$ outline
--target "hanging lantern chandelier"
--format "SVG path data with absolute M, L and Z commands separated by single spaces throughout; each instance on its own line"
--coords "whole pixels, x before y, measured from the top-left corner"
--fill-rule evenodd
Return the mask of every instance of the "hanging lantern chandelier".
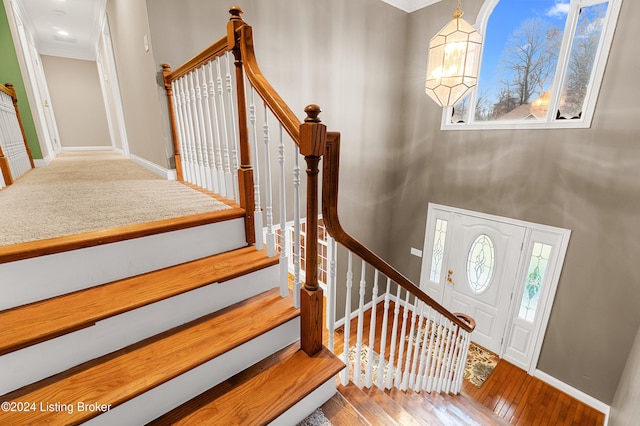
M 426 93 L 437 103 L 442 107 L 452 106 L 469 93 L 477 83 L 482 41 L 482 35 L 465 20 L 461 18 L 463 14 L 458 0 L 458 5 L 452 16 L 453 20 L 443 27 L 441 31 L 431 39 L 429 46 L 428 63 L 426 79 Z

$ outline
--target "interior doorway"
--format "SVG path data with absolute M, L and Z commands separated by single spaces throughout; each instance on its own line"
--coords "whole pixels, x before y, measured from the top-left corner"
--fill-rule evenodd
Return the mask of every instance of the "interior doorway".
M 429 203 L 420 284 L 421 288 L 450 311 L 464 313 L 473 317 L 477 324 L 472 336 L 472 340 L 532 374 L 536 367 L 565 255 L 570 234 L 568 230 Z

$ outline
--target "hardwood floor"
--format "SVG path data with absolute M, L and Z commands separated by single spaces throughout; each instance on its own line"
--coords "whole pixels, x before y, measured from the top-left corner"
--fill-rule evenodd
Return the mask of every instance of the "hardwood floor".
M 604 424 L 604 414 L 530 375 L 504 360 L 501 360 L 483 385 L 479 388 L 466 380 L 463 385 L 462 395 L 485 406 L 501 419 L 513 425 L 577 425 L 584 426 Z M 375 351 L 379 353 L 381 329 L 384 310 L 381 302 L 376 309 L 376 337 L 374 341 Z M 335 331 L 335 353 L 342 353 L 344 345 L 344 337 L 342 327 Z M 431 404 L 435 398 L 439 404 L 448 404 L 447 399 L 436 395 L 422 394 L 425 404 Z M 350 346 L 356 343 L 357 318 L 354 318 L 351 322 Z M 370 313 L 369 310 L 364 317 L 364 337 L 369 335 Z M 323 335 L 324 345 L 328 346 L 328 333 L 326 329 Z M 474 419 L 474 408 L 470 407 L 466 415 Z M 387 347 L 389 347 L 391 338 L 387 338 Z M 392 315 L 392 307 L 388 315 Z M 394 394 L 386 390 L 386 394 Z M 388 322 L 391 324 L 392 316 Z

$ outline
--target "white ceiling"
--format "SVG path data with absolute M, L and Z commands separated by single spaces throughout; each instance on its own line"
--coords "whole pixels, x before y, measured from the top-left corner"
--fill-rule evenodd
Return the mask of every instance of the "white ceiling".
M 40 54 L 91 60 L 96 60 L 96 49 L 105 14 L 106 0 L 15 0 L 17 4 L 25 26 L 32 35 L 37 49 Z
M 33 36 L 37 49 L 40 54 L 91 60 L 96 60 L 96 48 L 105 15 L 106 0 L 14 0 L 17 4 L 24 23 L 28 30 Z M 443 0 L 381 0 L 391 5 L 409 13 Z

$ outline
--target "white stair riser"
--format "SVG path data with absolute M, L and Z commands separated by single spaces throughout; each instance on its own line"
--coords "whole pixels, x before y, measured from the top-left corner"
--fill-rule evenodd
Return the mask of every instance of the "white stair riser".
M 336 394 L 336 381 L 335 377 L 331 377 L 331 378 L 293 406 L 268 425 L 273 426 L 287 426 L 296 425 L 303 420 L 319 407 L 321 406 Z
M 67 369 L 100 356 L 114 351 L 174 327 L 195 319 L 273 288 L 277 285 L 279 266 L 275 265 L 219 284 L 216 283 L 146 306 L 97 322 L 95 325 L 0 357 L 0 395 Z
M 214 359 L 119 406 L 83 424 L 92 426 L 103 425 L 137 426 L 148 422 L 156 418 L 263 359 L 297 340 L 299 335 L 299 319 L 296 318 Z
M 5 309 L 60 295 L 101 284 L 137 275 L 245 246 L 244 220 L 242 218 L 195 227 L 92 247 L 13 262 L 0 264 L 0 310 Z

